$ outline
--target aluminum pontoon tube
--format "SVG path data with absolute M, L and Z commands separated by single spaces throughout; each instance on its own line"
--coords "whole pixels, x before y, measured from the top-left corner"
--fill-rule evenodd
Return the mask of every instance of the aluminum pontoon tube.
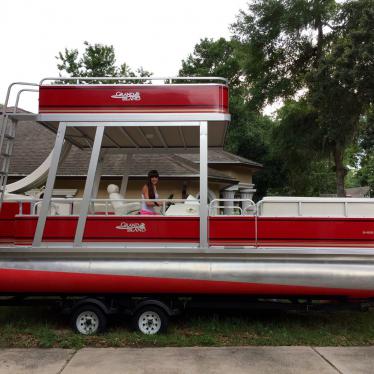
M 65 293 L 72 295 L 82 293 L 94 294 L 105 293 L 141 294 L 145 293 L 170 294 L 234 294 L 263 296 L 270 295 L 326 296 L 369 299 L 374 297 L 374 258 L 367 256 L 349 256 L 345 259 L 341 256 L 301 256 L 289 255 L 280 257 L 272 255 L 228 255 L 224 257 L 198 254 L 180 256 L 147 254 L 147 256 L 124 254 L 115 256 L 100 254 L 97 258 L 89 253 L 85 255 L 67 257 L 64 253 L 61 257 L 51 254 L 40 255 L 31 254 L 20 256 L 0 256 L 0 294 L 23 292 L 28 293 L 48 293 L 52 294 Z

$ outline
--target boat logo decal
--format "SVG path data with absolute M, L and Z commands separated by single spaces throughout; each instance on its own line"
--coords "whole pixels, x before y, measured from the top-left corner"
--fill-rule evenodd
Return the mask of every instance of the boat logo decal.
M 374 231 L 370 230 L 368 231 L 363 231 L 362 233 L 365 235 L 373 235 L 374 233 Z
M 121 222 L 121 224 L 117 226 L 116 225 L 116 229 L 122 230 L 126 230 L 128 232 L 146 232 L 146 228 L 145 223 L 131 223 L 129 224 L 125 222 Z
M 140 101 L 141 99 L 141 97 L 140 92 L 123 92 L 119 91 L 110 97 L 114 99 L 119 99 L 123 101 Z

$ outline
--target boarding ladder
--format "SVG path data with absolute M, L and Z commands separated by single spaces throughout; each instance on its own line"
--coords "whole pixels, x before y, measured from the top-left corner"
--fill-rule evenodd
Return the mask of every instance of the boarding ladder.
M 12 155 L 18 120 L 15 115 L 18 113 L 18 106 L 21 94 L 25 92 L 38 92 L 38 90 L 32 87 L 38 87 L 39 85 L 35 83 L 21 82 L 13 82 L 8 88 L 6 97 L 0 119 L 0 209 L 4 200 L 5 192 L 9 173 L 10 161 Z M 20 88 L 17 93 L 14 107 L 10 108 L 8 106 L 11 91 L 14 86 L 26 86 L 29 88 Z
M 10 159 L 12 154 L 17 124 L 18 121 L 9 117 L 9 112 L 8 114 L 5 110 L 1 117 L 0 138 L 0 208 L 4 199 L 5 190 L 7 183 L 10 163 Z

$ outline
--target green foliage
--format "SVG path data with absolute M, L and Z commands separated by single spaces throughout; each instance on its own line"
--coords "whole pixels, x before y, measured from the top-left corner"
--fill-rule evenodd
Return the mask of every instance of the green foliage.
M 238 42 L 234 40 L 227 40 L 223 38 L 216 40 L 206 38 L 201 40 L 199 44 L 196 44 L 193 53 L 188 56 L 187 59 L 182 61 L 182 67 L 179 72 L 179 76 L 216 76 L 228 78 L 230 90 L 234 91 L 233 99 L 235 100 L 237 91 L 242 92 L 242 76 L 238 54 L 240 50 Z
M 349 185 L 369 183 L 374 189 L 372 152 L 374 141 L 373 121 L 374 73 L 374 0 L 353 0 L 342 2 L 334 0 L 255 0 L 250 2 L 246 11 L 242 11 L 232 26 L 233 35 L 231 39 L 202 39 L 183 63 L 179 76 L 222 76 L 228 78 L 230 89 L 230 109 L 232 120 L 228 135 L 227 149 L 244 157 L 263 163 L 264 169 L 256 174 L 254 180 L 260 197 L 267 193 L 280 194 L 299 194 L 314 195 L 337 192 L 339 196 L 344 196 L 344 179 L 348 172 L 348 164 L 354 166 L 349 175 Z M 57 57 L 59 70 L 70 75 L 85 77 L 100 76 L 147 76 L 151 74 L 140 67 L 135 74 L 125 63 L 117 66 L 113 46 L 84 43 L 85 51 L 81 57 L 76 49 L 66 50 Z M 283 105 L 275 120 L 265 116 L 260 112 L 267 104 L 281 101 Z M 335 173 L 335 188 L 333 188 L 333 173 Z
M 274 128 L 273 137 L 273 144 L 277 153 L 285 155 L 288 159 L 288 163 L 295 167 L 302 164 L 303 167 L 307 160 L 312 160 L 322 156 L 320 152 L 320 144 L 323 136 L 322 131 L 316 120 L 318 115 L 315 109 L 305 100 L 296 101 L 292 100 L 285 102 L 284 106 L 278 111 L 278 126 Z
M 303 157 L 307 171 L 312 166 L 316 150 L 320 159 L 327 156 L 333 160 L 335 167 L 337 192 L 339 196 L 344 196 L 344 180 L 347 170 L 344 164 L 347 149 L 358 137 L 360 119 L 366 112 L 373 100 L 374 67 L 372 59 L 374 46 L 374 0 L 350 1 L 340 4 L 332 0 L 319 1 L 257 0 L 250 4 L 247 13 L 242 12 L 233 27 L 237 40 L 243 44 L 243 48 L 247 53 L 242 55 L 242 65 L 248 84 L 252 107 L 259 108 L 276 100 L 298 97 L 307 102 L 312 109 L 314 124 L 305 129 L 303 121 L 291 116 L 286 122 L 281 121 L 280 129 L 276 135 L 279 143 L 280 137 L 284 137 L 280 144 L 295 141 L 295 148 L 288 144 L 292 151 L 289 159 L 299 163 L 301 154 L 299 144 L 305 143 L 304 153 L 308 153 L 308 157 Z M 297 138 L 291 136 L 299 126 Z M 317 138 L 319 147 L 315 148 Z M 309 121 L 310 117 L 304 119 Z
M 93 44 L 93 45 L 86 41 L 84 43 L 85 49 L 81 57 L 78 50 L 79 49 L 65 49 L 64 52 L 59 52 L 56 58 L 58 61 L 57 67 L 62 74 L 75 77 L 148 77 L 153 74 L 140 67 L 134 72 L 125 62 L 119 66 L 116 65 L 116 58 L 114 48 L 112 45 Z
M 305 74 L 316 64 L 321 55 L 326 39 L 321 30 L 334 13 L 336 6 L 333 0 L 316 1 L 294 0 L 257 0 L 249 3 L 247 12 L 242 11 L 233 25 L 236 40 L 241 41 L 246 52 L 243 56 L 243 68 L 248 81 L 251 85 L 250 92 L 253 105 L 260 107 L 267 103 L 271 103 L 280 98 L 290 98 L 299 90 L 305 87 Z
M 263 115 L 251 105 L 249 97 L 250 86 L 245 79 L 239 63 L 243 52 L 241 43 L 236 40 L 226 40 L 222 38 L 216 41 L 205 39 L 195 46 L 194 52 L 183 63 L 179 75 L 185 76 L 193 75 L 198 76 L 224 76 L 228 78 L 230 86 L 230 111 L 232 115 L 232 122 L 229 129 L 226 146 L 227 150 L 263 164 L 265 168 L 255 173 L 254 180 L 257 191 L 255 196 L 256 200 L 267 194 L 282 194 L 315 195 L 321 193 L 331 193 L 331 182 L 333 174 L 330 162 L 321 162 L 318 153 L 321 134 L 312 132 L 318 126 L 315 121 L 317 115 L 306 102 L 289 101 L 280 112 L 280 120 L 276 121 Z M 328 182 L 322 183 L 322 177 L 328 176 Z M 305 137 L 305 134 L 311 134 L 311 138 Z
M 362 149 L 367 152 L 373 152 L 374 150 L 374 105 L 371 105 L 368 110 L 366 114 L 366 115 L 361 118 L 361 123 L 360 136 L 359 143 Z
M 364 158 L 362 160 L 360 169 L 356 172 L 355 176 L 355 180 L 359 183 L 356 184 L 363 186 L 369 186 L 370 188 L 370 195 L 374 197 L 374 153 L 369 153 L 371 154 L 366 154 Z
M 330 162 L 326 158 L 326 154 L 320 146 L 323 141 L 323 130 L 316 121 L 317 113 L 313 107 L 305 100 L 296 101 L 290 100 L 285 102 L 284 106 L 279 110 L 277 118 L 277 123 L 272 133 L 272 155 L 273 159 L 277 159 L 283 166 L 283 176 L 286 180 L 285 186 L 280 188 L 273 185 L 270 192 L 277 194 L 316 196 L 327 193 L 334 193 L 333 188 L 331 191 L 331 181 L 334 181 L 333 176 L 333 170 Z
M 366 115 L 361 118 L 358 140 L 356 144 L 356 151 L 351 158 L 351 163 L 354 168 L 351 173 L 350 180 L 351 187 L 362 186 L 369 186 L 370 188 L 371 196 L 374 196 L 374 111 L 373 107 L 370 107 Z
M 242 313 L 236 312 L 229 313 L 208 311 L 196 313 L 185 313 L 182 318 L 172 320 L 168 333 L 164 335 L 144 335 L 131 331 L 128 319 L 122 317 L 116 322 L 112 320 L 108 332 L 95 336 L 84 336 L 74 333 L 68 326 L 68 319 L 61 321 L 61 316 L 47 309 L 37 308 L 13 307 L 6 308 L 2 307 L 0 311 L 0 348 L 62 348 L 79 349 L 85 347 L 130 347 L 205 346 L 278 346 L 301 345 L 324 346 L 351 346 L 356 345 L 365 346 L 374 345 L 374 323 L 373 312 L 313 312 L 303 313 L 262 310 Z
M 221 38 L 217 40 L 207 39 L 202 40 L 195 47 L 193 53 L 189 55 L 187 59 L 182 62 L 182 67 L 179 72 L 179 76 L 222 76 L 228 79 L 230 90 L 230 111 L 232 119 L 227 138 L 226 148 L 229 151 L 261 163 L 266 163 L 268 159 L 270 138 L 273 122 L 271 119 L 262 115 L 257 111 L 252 110 L 248 98 L 248 88 L 240 65 L 242 50 L 242 44 L 235 40 L 228 40 Z M 268 187 L 267 176 L 262 178 L 263 172 L 257 178 L 256 185 L 259 192 L 259 197 L 264 195 Z M 269 170 L 269 165 L 265 165 L 265 169 Z
M 357 1 L 350 1 L 343 3 L 337 17 L 337 22 L 340 26 L 335 30 L 336 37 L 329 56 L 329 63 L 335 67 L 332 73 L 332 77 L 336 80 L 350 93 L 357 96 L 358 101 L 367 109 L 370 103 L 373 103 L 374 91 L 374 64 L 373 60 L 374 50 L 374 0 L 359 0 Z

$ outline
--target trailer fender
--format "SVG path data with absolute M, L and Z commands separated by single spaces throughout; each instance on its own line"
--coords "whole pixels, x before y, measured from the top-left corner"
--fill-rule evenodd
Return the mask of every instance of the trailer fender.
M 84 305 L 91 304 L 89 305 L 94 305 L 101 309 L 106 315 L 115 313 L 115 311 L 112 307 L 101 300 L 93 298 L 83 298 L 85 299 L 81 299 L 74 304 L 71 310 L 73 312 L 77 309 Z
M 135 308 L 132 310 L 132 314 L 134 314 L 140 309 L 146 306 L 156 306 L 164 310 L 167 315 L 171 316 L 175 315 L 179 313 L 179 309 L 173 309 L 163 301 L 155 299 L 146 299 L 136 304 Z

